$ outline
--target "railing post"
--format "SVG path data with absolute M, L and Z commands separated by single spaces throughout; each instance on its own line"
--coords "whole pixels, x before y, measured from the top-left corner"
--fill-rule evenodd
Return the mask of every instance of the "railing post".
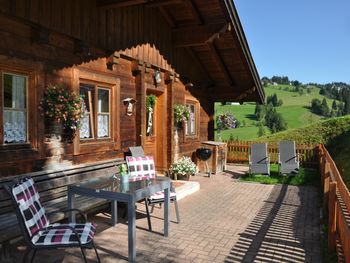
M 323 196 L 323 221 L 324 223 L 327 214 L 329 197 L 329 193 L 330 177 L 330 166 L 328 162 L 325 163 L 324 175 L 324 179 Z
M 328 250 L 332 252 L 335 251 L 336 245 L 336 231 L 337 211 L 337 206 L 336 204 L 337 200 L 336 191 L 337 187 L 337 183 L 335 182 L 330 182 L 329 189 L 329 196 L 328 217 Z

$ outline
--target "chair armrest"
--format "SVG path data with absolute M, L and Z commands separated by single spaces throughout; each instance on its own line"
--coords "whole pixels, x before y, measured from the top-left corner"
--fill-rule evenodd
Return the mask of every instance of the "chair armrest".
M 52 211 L 46 214 L 49 216 L 53 214 L 62 213 L 66 214 L 66 213 L 75 211 L 79 213 L 82 217 L 84 219 L 84 223 L 88 222 L 87 221 L 87 218 L 85 214 L 80 210 L 75 208 L 71 209 L 57 210 Z

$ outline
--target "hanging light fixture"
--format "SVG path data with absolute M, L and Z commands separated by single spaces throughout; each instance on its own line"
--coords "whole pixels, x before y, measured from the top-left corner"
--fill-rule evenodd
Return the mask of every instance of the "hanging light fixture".
M 154 80 L 156 84 L 156 85 L 160 84 L 162 80 L 161 77 L 161 72 L 158 70 L 155 71 L 153 77 L 154 75 Z

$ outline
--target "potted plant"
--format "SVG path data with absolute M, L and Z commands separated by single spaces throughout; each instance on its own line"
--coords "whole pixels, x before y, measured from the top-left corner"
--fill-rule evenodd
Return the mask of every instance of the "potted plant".
M 190 117 L 190 112 L 189 110 L 185 105 L 181 104 L 175 104 L 174 107 L 174 122 L 176 127 L 181 128 L 184 121 L 188 121 Z
M 125 183 L 129 182 L 129 178 L 128 171 L 126 164 L 121 164 L 120 166 L 119 164 L 119 169 L 120 179 L 121 183 Z
M 43 115 L 45 116 L 45 120 L 47 128 L 51 129 L 50 132 L 59 135 L 58 133 L 62 133 L 56 126 L 61 126 L 63 130 L 63 138 L 70 142 L 73 139 L 77 130 L 80 126 L 80 121 L 84 114 L 85 108 L 84 102 L 83 98 L 75 93 L 70 91 L 63 85 L 49 85 L 45 91 L 44 96 L 40 102 L 39 108 L 43 111 Z M 55 127 L 53 131 L 52 132 L 52 127 Z
M 191 158 L 186 156 L 184 156 L 171 165 L 169 170 L 171 175 L 173 175 L 175 180 L 177 180 L 178 177 L 185 177 L 188 181 L 190 177 L 190 176 L 195 174 L 197 172 L 197 168 L 196 164 L 192 162 Z

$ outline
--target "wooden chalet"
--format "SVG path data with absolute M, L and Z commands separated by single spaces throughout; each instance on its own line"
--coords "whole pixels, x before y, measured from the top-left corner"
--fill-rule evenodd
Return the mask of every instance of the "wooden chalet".
M 45 125 L 39 103 L 48 84 L 62 83 L 77 93 L 89 92 L 91 106 L 89 128 L 91 132 L 84 136 L 77 134 L 72 143 L 64 143 L 64 159 L 77 164 L 123 157 L 129 146 L 142 145 L 146 153 L 154 156 L 158 170 L 165 170 L 174 159 L 174 133 L 173 106 L 178 103 L 189 106 L 192 112 L 192 118 L 179 133 L 178 155 L 191 155 L 203 142 L 214 138 L 214 102 L 233 101 L 239 102 L 250 101 L 264 102 L 264 93 L 245 36 L 232 0 L 19 0 L 0 0 L 0 177 L 9 176 L 42 169 L 48 155 L 45 140 Z M 147 131 L 146 97 L 153 93 L 157 98 L 154 113 L 153 131 L 151 136 Z M 136 101 L 132 113 L 128 112 L 128 100 Z M 23 132 L 10 140 L 8 134 L 19 132 Z M 101 125 L 106 130 L 100 133 Z

